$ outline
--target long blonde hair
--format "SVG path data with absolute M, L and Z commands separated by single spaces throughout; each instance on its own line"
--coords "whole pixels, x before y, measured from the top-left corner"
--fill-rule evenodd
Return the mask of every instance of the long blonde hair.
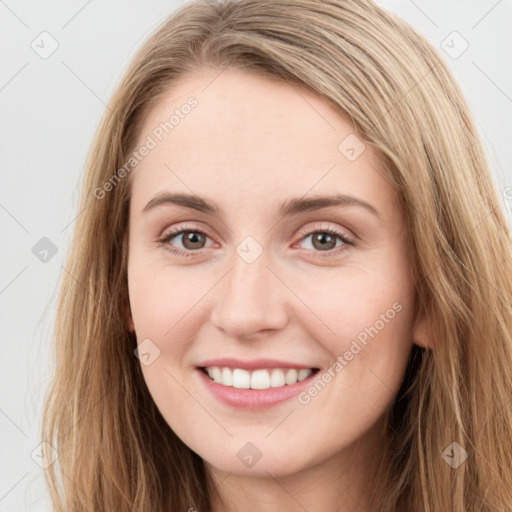
M 222 70 L 230 66 L 275 79 L 307 86 L 351 118 L 362 138 L 375 149 L 404 206 L 413 254 L 417 312 L 429 315 L 430 348 L 414 348 L 403 385 L 388 414 L 385 456 L 391 469 L 373 484 L 375 508 L 382 512 L 493 512 L 509 510 L 512 504 L 512 245 L 505 216 L 468 106 L 441 57 L 423 37 L 401 19 L 368 0 L 230 0 L 223 2 L 201 0 L 186 4 L 170 16 L 145 43 L 128 68 L 110 102 L 89 153 L 80 208 L 60 296 L 55 333 L 56 373 L 45 404 L 42 439 L 56 447 L 59 461 L 45 470 L 55 511 L 185 511 L 191 508 L 209 512 L 213 486 L 200 458 L 177 437 L 159 413 L 147 389 L 135 354 L 136 340 L 127 327 L 127 235 L 130 192 L 129 180 L 122 179 L 99 199 L 94 191 L 110 180 L 127 161 L 147 107 L 176 81 L 203 66 Z M 451 444 L 468 458 L 455 469 L 442 455 Z

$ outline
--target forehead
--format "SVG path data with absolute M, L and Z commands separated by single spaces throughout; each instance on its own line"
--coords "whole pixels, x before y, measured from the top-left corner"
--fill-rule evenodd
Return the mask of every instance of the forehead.
M 139 131 L 137 148 L 151 137 L 156 144 L 132 172 L 134 202 L 171 188 L 206 196 L 222 194 L 223 201 L 265 200 L 268 204 L 269 196 L 316 194 L 326 192 L 352 193 L 379 202 L 391 202 L 393 192 L 381 174 L 380 165 L 372 148 L 355 139 L 355 126 L 343 113 L 314 92 L 303 86 L 281 82 L 234 69 L 222 70 L 202 69 L 193 75 L 179 80 L 151 106 Z M 346 150 L 351 147 L 363 151 L 356 159 Z

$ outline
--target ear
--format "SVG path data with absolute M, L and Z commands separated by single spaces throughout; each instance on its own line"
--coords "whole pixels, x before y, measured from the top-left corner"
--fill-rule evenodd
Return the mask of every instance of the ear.
M 131 312 L 129 308 L 126 311 L 126 317 L 128 328 L 130 333 L 135 333 L 135 329 L 133 320 Z
M 423 348 L 427 349 L 431 349 L 436 348 L 437 344 L 436 340 L 432 339 L 433 330 L 429 328 L 430 322 L 430 318 L 425 311 L 420 311 L 417 316 L 416 321 L 413 328 L 413 332 L 412 339 L 413 343 Z

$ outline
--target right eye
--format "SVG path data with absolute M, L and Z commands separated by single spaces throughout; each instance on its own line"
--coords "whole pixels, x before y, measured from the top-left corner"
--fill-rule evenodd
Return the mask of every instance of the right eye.
M 188 257 L 193 255 L 197 252 L 205 247 L 206 239 L 209 239 L 208 235 L 202 230 L 194 227 L 185 227 L 181 226 L 165 233 L 158 241 L 168 250 L 172 253 L 181 256 Z M 171 242 L 175 239 L 181 239 L 181 247 L 176 248 Z

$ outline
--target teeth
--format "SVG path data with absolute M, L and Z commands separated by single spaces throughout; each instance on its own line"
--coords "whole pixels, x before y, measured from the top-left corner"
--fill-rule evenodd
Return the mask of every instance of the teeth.
M 305 379 L 312 374 L 312 369 L 282 369 L 278 368 L 270 369 L 259 369 L 251 372 L 243 369 L 233 369 L 225 367 L 207 367 L 206 371 L 211 379 L 225 386 L 230 386 L 240 389 L 266 389 L 280 387 L 287 385 L 292 385 Z
M 281 387 L 285 385 L 285 378 L 284 371 L 280 369 L 273 369 L 271 374 L 270 385 L 270 386 L 274 388 L 277 387 Z
M 296 383 L 298 374 L 297 370 L 293 369 L 289 369 L 286 374 L 285 377 L 285 381 L 287 385 L 291 385 Z
M 233 384 L 232 373 L 229 368 L 223 368 L 221 374 L 221 380 L 220 382 L 227 386 L 232 386 Z
M 214 367 L 213 370 L 213 375 L 211 375 L 215 382 L 220 383 L 222 382 L 221 372 L 219 367 Z
M 249 389 L 251 386 L 251 376 L 249 372 L 245 370 L 241 369 L 234 369 L 232 375 L 232 386 L 236 388 L 243 389 Z M 229 372 L 229 368 L 224 368 L 227 369 Z
M 311 375 L 312 371 L 311 369 L 300 369 L 298 373 L 297 381 L 301 381 L 305 379 L 310 375 Z
M 250 379 L 250 384 L 251 389 L 268 389 L 270 386 L 270 376 L 267 370 L 257 370 L 252 372 Z

